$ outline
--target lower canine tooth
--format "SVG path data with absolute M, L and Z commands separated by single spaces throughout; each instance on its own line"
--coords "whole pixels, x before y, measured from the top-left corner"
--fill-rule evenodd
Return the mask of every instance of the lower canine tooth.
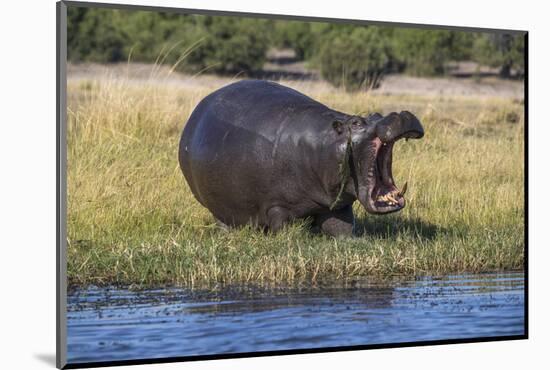
M 398 193 L 402 196 L 406 193 L 407 189 L 407 182 L 405 182 L 405 185 L 404 183 L 402 190 Z

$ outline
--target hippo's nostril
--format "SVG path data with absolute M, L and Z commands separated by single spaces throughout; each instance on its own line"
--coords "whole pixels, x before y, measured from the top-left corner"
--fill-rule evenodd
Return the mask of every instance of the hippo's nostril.
M 385 143 L 399 140 L 401 138 L 412 138 L 417 139 L 422 138 L 424 134 L 424 130 L 419 120 L 410 112 L 405 111 L 398 114 L 393 112 L 376 122 L 376 132 L 381 141 Z

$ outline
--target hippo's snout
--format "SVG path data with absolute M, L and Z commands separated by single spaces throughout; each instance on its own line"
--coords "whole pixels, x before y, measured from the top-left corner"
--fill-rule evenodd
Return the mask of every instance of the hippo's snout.
M 411 113 L 407 111 L 403 111 L 398 114 L 394 112 L 388 115 L 377 122 L 376 123 L 376 134 L 383 143 L 394 142 L 403 137 L 417 139 L 424 137 L 424 130 L 419 120 Z

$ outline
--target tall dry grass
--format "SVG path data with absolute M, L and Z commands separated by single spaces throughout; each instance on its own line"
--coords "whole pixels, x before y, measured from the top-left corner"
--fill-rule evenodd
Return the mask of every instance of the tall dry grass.
M 333 108 L 350 113 L 383 112 L 410 110 L 421 119 L 427 133 L 422 140 L 397 143 L 394 154 L 394 177 L 398 183 L 409 182 L 408 206 L 398 214 L 383 216 L 368 215 L 357 203 L 354 208 L 363 234 L 357 238 L 336 239 L 307 232 L 307 220 L 290 225 L 276 235 L 267 235 L 247 227 L 226 232 L 216 227 L 213 218 L 193 197 L 179 169 L 177 157 L 178 142 L 183 126 L 196 104 L 214 88 L 201 85 L 201 76 L 186 84 L 167 84 L 155 77 L 143 81 L 109 78 L 68 81 L 68 275 L 70 284 L 125 284 L 146 285 L 169 284 L 196 286 L 241 282 L 280 283 L 352 278 L 359 275 L 430 274 L 516 269 L 522 269 L 524 252 L 524 209 L 523 104 L 513 100 L 460 97 L 382 96 L 318 89 L 315 83 L 299 85 L 300 90 Z

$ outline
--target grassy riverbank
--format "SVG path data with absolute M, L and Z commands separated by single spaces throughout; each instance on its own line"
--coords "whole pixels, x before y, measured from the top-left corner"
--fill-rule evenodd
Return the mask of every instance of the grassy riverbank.
M 418 274 L 521 269 L 524 255 L 523 136 L 524 122 L 522 101 L 505 98 L 450 96 L 372 95 L 317 88 L 315 82 L 299 84 L 301 91 L 336 109 L 350 113 L 383 112 L 410 110 L 421 119 L 427 134 L 422 140 L 397 143 L 394 153 L 394 177 L 399 185 L 409 181 L 408 206 L 398 214 L 383 216 L 368 215 L 356 204 L 356 214 L 364 232 L 361 237 L 337 240 L 326 236 L 307 233 L 307 221 L 291 225 L 277 235 L 266 235 L 248 227 L 227 232 L 217 228 L 211 215 L 194 199 L 180 171 L 177 158 L 178 137 L 187 118 L 199 100 L 214 89 L 201 85 L 199 76 L 190 84 L 167 84 L 157 80 L 116 80 L 107 78 L 68 80 L 68 276 L 70 284 L 127 284 L 146 285 L 169 284 L 196 286 L 235 282 L 264 282 L 287 283 L 363 275 Z

